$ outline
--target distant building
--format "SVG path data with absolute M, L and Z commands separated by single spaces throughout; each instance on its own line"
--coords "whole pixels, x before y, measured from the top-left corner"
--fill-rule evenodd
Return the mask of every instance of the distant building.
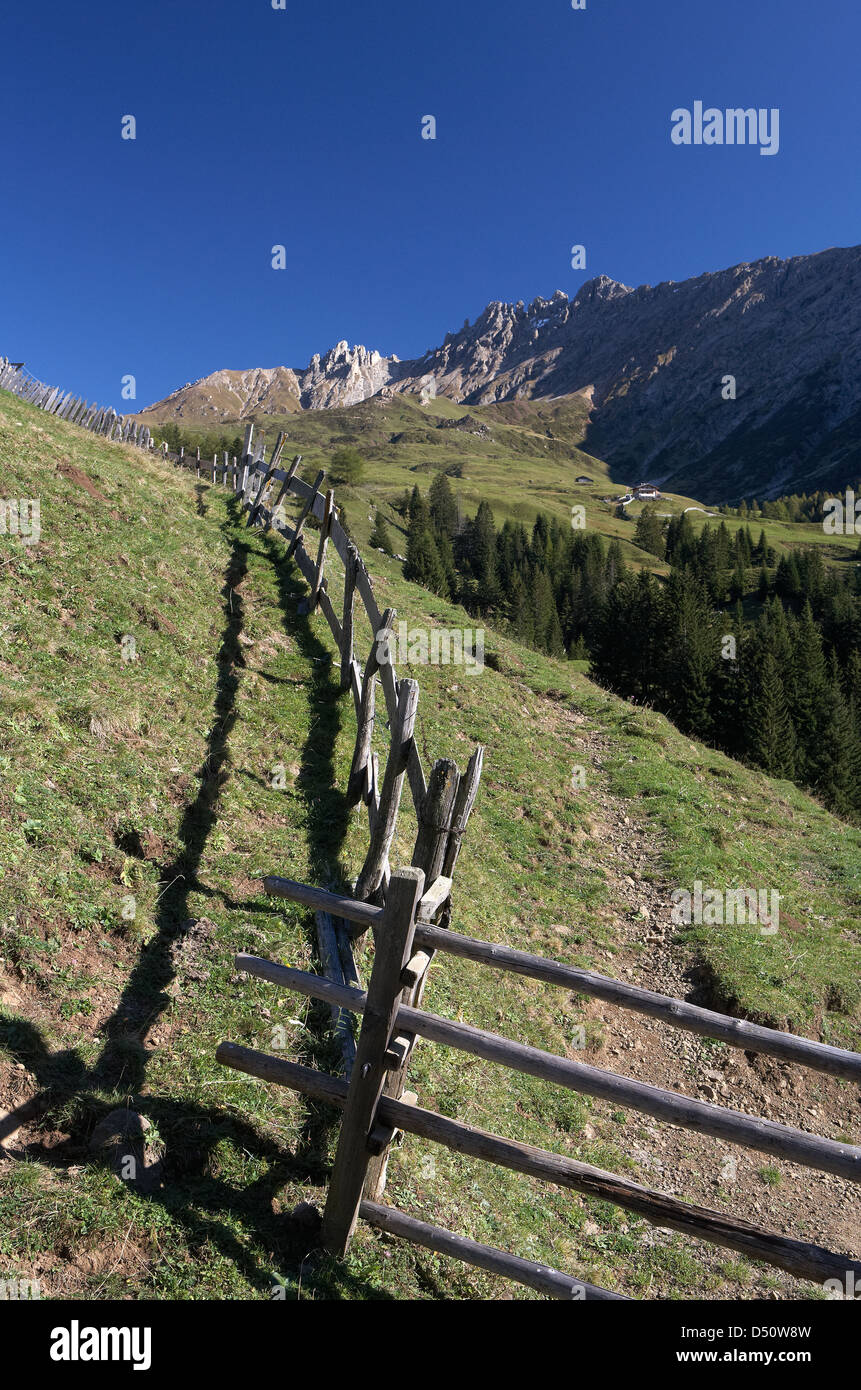
M 654 485 L 650 483 L 643 483 L 636 486 L 633 491 L 634 495 L 638 500 L 651 499 L 658 499 L 661 495 L 659 489 Z
M 584 475 L 576 477 L 576 483 L 581 484 L 589 484 L 593 483 L 593 479 Z

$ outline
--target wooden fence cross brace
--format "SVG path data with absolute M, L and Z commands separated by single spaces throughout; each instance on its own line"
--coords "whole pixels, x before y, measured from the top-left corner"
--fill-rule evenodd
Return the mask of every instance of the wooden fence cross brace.
M 369 1161 L 368 1142 L 386 1075 L 384 1057 L 401 996 L 400 974 L 411 951 L 417 908 L 424 886 L 424 876 L 420 869 L 400 869 L 392 875 L 383 916 L 376 938 L 375 965 L 368 991 L 363 1020 L 323 1220 L 323 1241 L 332 1254 L 345 1255 L 355 1228 Z

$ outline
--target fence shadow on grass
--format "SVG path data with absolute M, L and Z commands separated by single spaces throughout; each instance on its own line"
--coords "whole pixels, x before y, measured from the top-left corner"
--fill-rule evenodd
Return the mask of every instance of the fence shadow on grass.
M 277 1194 L 288 1183 L 323 1185 L 329 1174 L 328 1140 L 337 1117 L 329 1108 L 309 1103 L 299 1139 L 291 1153 L 242 1119 L 222 1109 L 142 1094 L 148 1058 L 143 1039 L 169 1003 L 168 989 L 177 972 L 176 951 L 192 923 L 187 902 L 191 891 L 211 892 L 197 878 L 207 840 L 217 820 L 217 800 L 230 769 L 229 740 L 237 717 L 236 697 L 245 660 L 239 638 L 245 619 L 240 587 L 252 547 L 274 563 L 285 628 L 309 663 L 311 720 L 297 784 L 305 803 L 312 875 L 327 880 L 340 872 L 339 858 L 351 814 L 345 797 L 335 786 L 333 750 L 341 722 L 341 700 L 329 651 L 318 639 L 308 618 L 296 614 L 297 578 L 279 543 L 238 532 L 239 507 L 229 498 L 227 531 L 231 546 L 223 590 L 224 620 L 212 721 L 198 794 L 182 815 L 179 853 L 160 869 L 156 934 L 142 949 L 115 1010 L 105 1026 L 105 1046 L 90 1068 L 73 1048 L 53 1053 L 39 1029 L 25 1020 L 0 1017 L 0 1045 L 35 1077 L 40 1092 L 9 1113 L 0 1128 L 0 1142 L 36 1116 L 62 1118 L 72 1133 L 66 1141 L 27 1143 L 26 1156 L 63 1167 L 87 1158 L 87 1132 L 112 1105 L 130 1104 L 153 1123 L 166 1146 L 164 1185 L 141 1199 L 160 1203 L 183 1228 L 195 1248 L 209 1241 L 262 1293 L 271 1288 L 278 1270 L 298 1278 L 310 1252 L 308 1230 L 274 1211 Z M 306 1278 L 318 1297 L 388 1298 L 381 1291 L 353 1277 L 343 1267 L 327 1260 Z M 214 1151 L 225 1138 L 266 1164 L 266 1172 L 243 1189 L 214 1175 Z M 329 1011 L 312 1004 L 303 1036 L 303 1061 L 318 1062 L 331 1050 Z M 250 1249 L 232 1230 L 237 1214 L 259 1250 Z M 266 899 L 265 910 L 279 911 Z

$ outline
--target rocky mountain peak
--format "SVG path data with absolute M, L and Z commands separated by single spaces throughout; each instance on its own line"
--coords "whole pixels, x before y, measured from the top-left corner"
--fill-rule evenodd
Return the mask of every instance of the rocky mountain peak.
M 688 279 L 632 288 L 603 274 L 584 283 L 572 299 L 559 289 L 528 304 L 490 301 L 472 325 L 468 322 L 418 359 L 403 360 L 342 340 L 304 369 L 279 368 L 215 373 L 142 412 L 145 418 L 234 419 L 293 410 L 352 406 L 383 391 L 445 396 L 468 405 L 589 392 L 593 412 L 584 447 L 618 468 L 674 485 L 672 490 L 710 500 L 785 490 L 794 478 L 811 484 L 831 467 L 847 478 L 861 469 L 861 247 L 783 259 L 771 257 Z M 722 394 L 727 377 L 733 381 L 734 397 Z

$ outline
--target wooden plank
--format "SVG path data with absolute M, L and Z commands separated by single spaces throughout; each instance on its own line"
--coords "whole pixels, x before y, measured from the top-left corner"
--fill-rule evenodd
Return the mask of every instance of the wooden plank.
M 403 1067 L 408 1059 L 414 1040 L 413 1036 L 401 1033 L 396 1035 L 391 1039 L 385 1054 L 386 1069 L 391 1070 Z
M 355 894 L 360 901 L 372 896 L 380 886 L 394 835 L 417 711 L 419 688 L 416 682 L 404 679 L 400 684 L 396 717 L 391 728 L 391 741 L 380 796 L 378 815 L 372 831 L 369 848 L 356 885 Z
M 416 937 L 417 944 L 499 969 L 541 980 L 638 1012 L 700 1035 L 718 1039 L 732 1046 L 773 1056 L 859 1083 L 861 1079 L 861 1054 L 764 1027 L 568 965 L 455 933 L 424 922 L 426 914 L 422 906 Z
M 316 911 L 315 919 L 319 956 L 325 975 L 336 983 L 343 984 L 352 983 L 345 979 L 334 919 L 327 911 Z M 331 1008 L 334 1034 L 341 1050 L 343 1074 L 349 1082 L 356 1055 L 354 1033 L 354 1015 L 334 1004 Z
M 316 910 L 327 911 L 346 920 L 361 923 L 364 927 L 375 926 L 380 922 L 383 912 L 382 908 L 336 893 L 307 885 L 278 876 L 266 876 L 263 881 L 264 890 L 268 895 L 281 897 Z
M 383 917 L 377 937 L 374 964 L 368 990 L 353 1072 L 344 1108 L 344 1113 L 323 1220 L 323 1244 L 332 1254 L 343 1256 L 348 1249 L 356 1222 L 369 1159 L 367 1140 L 374 1123 L 376 1109 L 385 1076 L 384 1054 L 391 1034 L 400 994 L 399 974 L 410 952 L 415 919 L 415 910 L 425 884 L 421 871 L 410 868 L 397 871 L 392 877 Z
M 311 485 L 295 475 L 290 485 L 290 491 L 300 500 L 314 502 L 315 497 L 318 495 L 317 489 L 319 484 Z M 323 470 L 321 470 L 321 477 L 323 474 Z
M 350 668 L 350 687 L 353 697 L 356 715 L 358 719 L 360 711 L 361 703 L 361 683 L 362 679 L 358 664 L 354 657 L 351 663 Z
M 357 567 L 356 578 L 356 586 L 363 603 L 374 634 L 378 633 L 383 626 L 382 618 L 373 593 L 370 577 L 364 564 L 360 561 Z
M 500 1037 L 484 1030 L 401 1005 L 394 1020 L 396 1031 L 412 1033 L 522 1073 L 650 1115 L 658 1119 L 857 1182 L 861 1181 L 861 1148 L 831 1140 L 774 1122 L 706 1103 Z M 312 997 L 339 1002 L 362 1013 L 366 996 L 360 991 L 341 990 L 318 977 L 251 957 L 236 956 L 237 968 Z
M 285 431 L 280 431 L 267 469 L 249 511 L 247 525 L 248 529 L 255 524 L 260 508 L 263 495 L 279 462 L 280 456 L 286 436 Z M 225 453 L 225 470 L 226 472 L 227 457 Z
M 298 467 L 303 457 L 298 453 L 293 460 L 283 479 L 280 490 L 275 501 L 269 511 L 267 520 L 264 529 L 264 533 L 270 529 L 275 515 Z
M 296 523 L 293 534 L 293 538 L 288 548 L 286 557 L 288 561 L 294 554 L 301 538 L 302 529 L 313 504 L 314 498 L 319 495 L 317 489 L 324 476 L 324 470 L 320 470 L 313 486 Z M 294 476 L 293 482 L 297 481 Z
M 368 807 L 370 823 L 372 828 L 376 820 L 379 808 L 380 795 L 379 758 L 377 752 L 372 752 L 367 766 L 367 786 L 366 803 Z
M 631 1301 L 626 1296 L 614 1293 L 573 1278 L 542 1264 L 531 1262 L 498 1249 L 481 1244 L 445 1229 L 418 1220 L 394 1208 L 363 1200 L 359 1213 L 363 1220 L 388 1233 L 535 1290 L 557 1300 L 590 1301 L 600 1300 Z
M 344 591 L 341 626 L 342 635 L 340 644 L 341 666 L 340 678 L 342 691 L 350 688 L 353 659 L 354 608 L 356 573 L 359 557 L 357 548 L 352 544 L 348 551 L 345 569 Z
M 378 643 L 374 638 L 365 667 L 357 713 L 357 736 L 346 795 L 349 805 L 356 805 L 361 798 L 365 772 L 370 754 L 375 717 L 375 675 L 378 669 Z M 384 627 L 389 627 L 396 617 L 394 608 L 388 608 L 382 621 Z
M 410 750 L 407 772 L 414 805 L 418 809 L 423 803 L 427 789 L 427 785 L 417 746 L 414 741 Z M 397 689 L 399 684 L 391 661 L 379 664 L 380 680 L 384 692 L 390 725 L 395 716 L 397 707 Z M 376 631 L 382 631 L 382 624 Z
M 847 1255 L 771 1232 L 728 1214 L 693 1204 L 582 1162 L 488 1132 L 416 1106 L 381 1098 L 377 1113 L 383 1122 L 458 1152 L 615 1205 L 635 1213 L 660 1228 L 670 1228 L 697 1239 L 731 1249 L 821 1285 L 828 1277 L 837 1277 L 843 1284 L 847 1271 L 861 1281 L 861 1264 Z M 345 1080 L 229 1042 L 220 1043 L 215 1056 L 220 1064 L 267 1082 L 283 1086 L 342 1109 L 348 1088 Z
M 329 538 L 329 534 L 334 508 L 334 490 L 328 489 L 326 496 L 325 513 L 322 520 L 318 544 L 318 549 L 314 580 L 309 603 L 309 611 L 314 611 L 319 602 L 319 598 L 323 583 L 323 577 Z
M 330 533 L 330 538 L 342 562 L 346 568 L 351 548 L 355 545 L 349 538 L 341 525 L 337 511 L 332 521 Z
M 438 759 L 432 768 L 427 790 L 421 804 L 417 807 L 418 831 L 411 862 L 424 870 L 428 882 L 432 883 L 440 874 L 449 838 L 461 778 L 456 763 L 450 759 Z
M 483 766 L 484 748 L 479 745 L 473 752 L 458 790 L 458 797 L 455 807 L 449 839 L 441 870 L 444 875 L 452 878 L 459 853 L 462 840 L 477 794 Z
M 343 639 L 341 624 L 329 597 L 325 578 L 323 580 L 318 591 L 318 604 L 328 623 L 336 644 L 340 650 Z
M 429 922 L 444 903 L 450 898 L 452 890 L 452 879 L 439 874 L 430 884 L 423 897 L 420 905 L 419 916 L 422 921 Z
M 252 467 L 252 450 L 254 431 L 253 422 L 248 422 L 245 427 L 241 456 L 242 468 L 242 486 L 240 495 L 243 501 Z
M 461 776 L 456 765 L 451 759 L 440 759 L 435 762 L 419 814 L 419 828 L 411 863 L 424 871 L 426 883 L 430 884 L 437 880 L 446 849 Z M 414 953 L 402 972 L 401 981 L 403 987 L 402 1004 L 417 1007 L 421 1001 L 433 952 L 421 950 Z M 381 1200 L 385 1190 L 388 1154 L 384 1154 L 369 1166 L 364 1196 L 375 1201 Z M 399 1067 L 390 1068 L 384 1084 L 383 1095 L 399 1100 L 405 1088 L 409 1051 Z
M 432 952 L 425 949 L 416 950 L 406 964 L 401 974 L 401 983 L 407 989 L 414 989 L 424 977 L 430 965 L 432 958 Z
M 310 587 L 313 583 L 314 577 L 314 564 L 307 552 L 302 541 L 302 537 L 298 537 L 298 542 L 293 553 L 296 562 L 303 576 Z

